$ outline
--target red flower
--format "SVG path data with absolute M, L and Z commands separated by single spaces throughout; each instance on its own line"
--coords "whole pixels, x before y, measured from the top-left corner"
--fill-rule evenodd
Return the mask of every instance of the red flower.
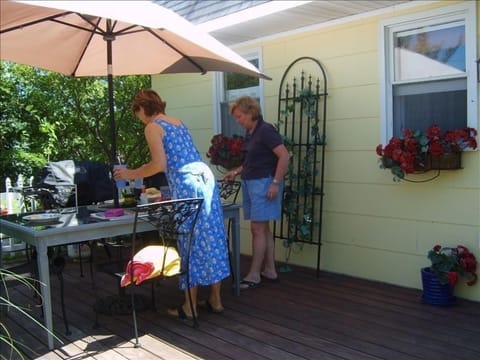
M 459 276 L 457 272 L 449 271 L 447 274 L 448 282 L 451 286 L 455 286 L 458 282 L 459 280 Z
M 434 156 L 439 156 L 443 154 L 444 152 L 443 148 L 439 140 L 432 140 L 429 144 L 429 152 Z
M 429 139 L 440 138 L 441 136 L 441 130 L 439 126 L 437 125 L 433 125 L 427 129 L 427 136 Z
M 235 168 L 242 164 L 244 155 L 242 151 L 243 146 L 244 142 L 244 138 L 235 134 L 233 137 L 228 137 L 221 134 L 217 134 L 212 137 L 211 141 L 211 145 L 206 155 L 210 160 L 211 164 L 221 166 L 227 169 Z
M 410 129 L 405 129 L 403 132 L 404 136 L 407 138 L 412 137 L 413 135 L 413 131 Z
M 394 176 L 394 180 L 402 179 L 406 174 L 414 172 L 416 167 L 421 167 L 425 160 L 425 155 L 440 156 L 446 153 L 459 152 L 468 148 L 477 149 L 477 143 L 476 139 L 477 131 L 472 128 L 468 128 L 447 131 L 443 133 L 438 125 L 431 125 L 424 134 L 424 132 L 405 129 L 402 138 L 392 137 L 384 147 L 382 144 L 377 145 L 376 150 L 377 155 L 380 156 L 381 168 L 390 168 Z
M 412 154 L 417 154 L 417 153 L 419 150 L 419 148 L 417 140 L 414 138 L 413 138 L 410 137 L 405 139 L 404 144 L 406 151 L 407 151 Z
M 431 269 L 439 278 L 441 283 L 448 283 L 453 286 L 456 285 L 461 277 L 467 277 L 467 285 L 471 286 L 475 284 L 477 280 L 477 276 L 476 272 L 477 266 L 477 262 L 475 256 L 470 252 L 468 248 L 462 245 L 459 245 L 455 247 L 442 247 L 439 245 L 435 245 L 428 253 L 428 257 L 431 262 Z

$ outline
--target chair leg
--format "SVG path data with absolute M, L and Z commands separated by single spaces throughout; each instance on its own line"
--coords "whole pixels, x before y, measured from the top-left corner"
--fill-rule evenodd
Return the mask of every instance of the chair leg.
M 155 293 L 155 281 L 152 281 L 151 286 L 151 306 L 153 311 L 157 312 L 156 304 Z
M 63 274 L 63 270 L 66 264 L 65 258 L 61 256 L 58 256 L 54 258 L 53 263 L 52 270 L 57 276 L 60 282 L 60 287 L 61 305 L 64 322 L 66 331 L 66 335 L 71 335 L 71 331 L 70 331 L 67 317 L 65 308 L 64 287 Z
M 79 259 L 80 273 L 80 277 L 84 277 L 83 270 L 82 252 L 82 244 L 84 243 L 80 243 L 79 245 L 78 243 Z
M 188 301 L 189 299 L 190 308 L 192 315 L 193 326 L 194 328 L 198 328 L 199 326 L 196 314 L 194 310 L 194 305 L 192 299 L 190 283 L 190 278 L 189 259 L 189 254 L 188 256 L 187 265 L 186 267 L 187 287 Z
M 134 288 L 135 290 L 135 285 L 132 284 L 131 299 L 132 314 L 134 330 L 135 338 L 135 342 L 134 347 L 136 348 L 140 347 L 139 339 L 138 338 L 138 331 L 136 315 L 135 302 L 135 293 Z
M 192 300 L 190 287 L 189 287 L 188 287 L 187 291 L 189 299 L 190 307 L 192 315 L 193 326 L 194 328 L 198 328 L 199 326 L 198 320 L 194 310 L 194 306 Z M 189 280 L 187 283 L 188 285 L 189 286 Z
M 235 273 L 233 268 L 232 259 L 232 253 L 230 250 L 230 242 L 231 224 L 232 220 L 231 219 L 227 221 L 229 222 L 228 223 L 226 237 L 227 243 L 227 247 L 229 259 L 230 272 L 232 280 L 232 283 L 235 284 Z
M 90 277 L 91 281 L 92 289 L 94 289 L 96 284 L 95 285 L 94 270 L 94 262 L 95 258 L 94 254 L 95 248 L 96 243 L 92 242 L 93 243 L 89 243 L 90 250 L 89 261 L 89 267 Z

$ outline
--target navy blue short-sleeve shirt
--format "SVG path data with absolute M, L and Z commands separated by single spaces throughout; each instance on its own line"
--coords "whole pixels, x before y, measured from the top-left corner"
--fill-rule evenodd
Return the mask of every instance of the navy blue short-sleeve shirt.
M 265 177 L 274 176 L 278 160 L 277 156 L 274 154 L 273 149 L 279 145 L 283 144 L 283 140 L 275 127 L 261 119 L 260 118 L 252 134 L 247 133 L 243 149 L 246 153 L 242 171 L 242 179 L 247 180 L 265 178 Z

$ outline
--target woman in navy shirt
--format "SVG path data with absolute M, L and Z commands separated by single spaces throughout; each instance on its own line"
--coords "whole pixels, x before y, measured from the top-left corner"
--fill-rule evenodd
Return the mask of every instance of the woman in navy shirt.
M 283 190 L 283 178 L 288 170 L 289 154 L 280 135 L 275 127 L 263 120 L 259 103 L 253 98 L 245 96 L 239 98 L 230 104 L 230 112 L 238 124 L 246 130 L 246 134 L 244 146 L 245 158 L 241 166 L 228 172 L 225 176 L 225 180 L 233 180 L 236 176 L 241 174 L 242 183 L 243 205 L 244 218 L 251 221 L 252 247 L 252 259 L 249 271 L 240 284 L 241 289 L 247 289 L 252 288 L 260 284 L 262 278 L 270 280 L 276 280 L 278 276 L 275 268 L 274 247 L 274 241 L 269 222 L 281 219 L 281 206 Z

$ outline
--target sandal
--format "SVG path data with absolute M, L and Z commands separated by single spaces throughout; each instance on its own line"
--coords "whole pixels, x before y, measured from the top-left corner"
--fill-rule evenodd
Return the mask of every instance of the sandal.
M 186 314 L 184 310 L 182 305 L 180 305 L 176 308 L 173 308 L 167 309 L 167 314 L 180 320 L 192 320 L 194 316 L 190 316 Z
M 224 312 L 224 308 L 222 307 L 214 308 L 208 300 L 203 300 L 205 301 L 199 301 L 198 304 L 199 307 L 203 308 L 212 313 L 220 314 Z
M 240 281 L 240 289 L 243 290 L 250 289 L 259 286 L 261 283 L 261 281 L 257 282 L 252 281 L 243 279 L 243 280 Z

